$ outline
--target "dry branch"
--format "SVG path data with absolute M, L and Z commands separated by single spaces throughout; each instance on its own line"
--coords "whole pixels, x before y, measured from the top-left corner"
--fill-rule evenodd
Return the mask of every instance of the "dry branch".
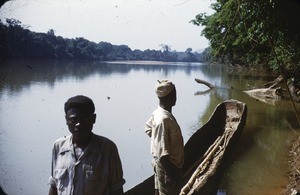
M 275 87 L 283 81 L 284 77 L 281 75 L 279 75 L 276 79 L 270 82 L 263 85 L 262 87 L 265 88 L 274 88 Z
M 215 88 L 215 86 L 208 82 L 197 78 L 195 78 L 195 81 L 198 83 L 203 84 L 210 88 L 211 89 Z
M 252 97 L 262 102 L 270 104 L 275 105 L 275 101 L 281 99 L 283 94 L 282 89 L 281 87 L 277 87 L 284 79 L 285 78 L 281 75 L 274 80 L 262 86 L 262 88 L 255 89 L 251 90 L 243 91 Z

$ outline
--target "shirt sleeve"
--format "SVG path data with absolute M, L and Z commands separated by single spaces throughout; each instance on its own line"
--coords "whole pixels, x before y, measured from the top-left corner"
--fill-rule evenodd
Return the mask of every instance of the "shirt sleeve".
M 161 149 L 161 153 L 160 157 L 165 156 L 170 154 L 171 147 L 170 146 L 169 129 L 169 124 L 167 119 L 164 120 L 160 123 L 162 124 L 159 124 L 157 128 L 161 128 L 157 131 L 161 132 L 159 133 L 161 136 L 160 145 Z
M 122 167 L 121 160 L 118 153 L 118 150 L 115 144 L 113 144 L 111 156 L 110 161 L 110 189 L 112 192 L 117 190 L 121 188 L 124 184 L 125 183 L 125 179 L 123 177 L 123 172 Z
M 145 128 L 145 133 L 150 137 L 151 137 L 152 131 L 152 118 L 151 116 L 147 122 L 146 121 Z
M 181 167 L 183 163 L 183 154 L 184 150 L 183 139 L 182 137 L 180 128 L 176 121 L 172 119 L 168 118 L 163 122 L 164 128 L 163 138 L 164 142 L 164 146 L 163 154 L 165 155 L 169 155 L 169 157 L 170 161 L 178 167 Z
M 57 180 L 53 177 L 54 167 L 56 157 L 56 153 L 55 146 L 53 146 L 52 150 L 52 154 L 51 169 L 51 176 L 49 178 L 48 184 L 54 187 L 56 187 Z

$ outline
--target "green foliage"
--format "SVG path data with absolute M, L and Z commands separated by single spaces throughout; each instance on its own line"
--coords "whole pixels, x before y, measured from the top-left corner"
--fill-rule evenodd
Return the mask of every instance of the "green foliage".
M 296 22 L 300 15 L 300 6 L 298 2 L 294 0 L 230 0 L 217 0 L 210 6 L 214 9 L 215 13 L 209 16 L 203 13 L 198 14 L 191 22 L 196 25 L 200 25 L 204 26 L 202 33 L 210 42 L 212 57 L 217 59 L 221 62 L 226 63 L 240 64 L 245 66 L 260 67 L 276 70 L 280 69 L 286 73 L 300 66 L 299 56 L 300 46 L 300 38 L 298 30 L 300 29 L 300 23 Z
M 38 33 L 32 32 L 22 25 L 20 21 L 13 19 L 6 19 L 7 26 L 0 21 L 0 59 L 12 58 L 59 59 L 85 59 L 109 61 L 116 60 L 148 60 L 171 61 L 178 61 L 199 62 L 201 59 L 201 54 L 197 53 L 192 53 L 190 48 L 188 53 L 171 51 L 171 46 L 163 44 L 160 44 L 164 51 L 148 50 L 143 51 L 139 50 L 132 51 L 127 45 L 113 45 L 107 42 L 103 42 L 95 43 L 80 37 L 73 39 L 66 39 L 60 36 L 55 36 L 55 32 L 54 29 L 50 29 L 47 33 Z

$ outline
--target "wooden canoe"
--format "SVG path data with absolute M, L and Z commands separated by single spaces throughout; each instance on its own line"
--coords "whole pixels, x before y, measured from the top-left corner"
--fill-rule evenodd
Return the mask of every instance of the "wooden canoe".
M 184 176 L 183 176 L 181 184 L 181 190 L 180 194 L 215 194 L 215 188 L 212 184 L 214 183 L 222 164 L 230 159 L 228 158 L 240 136 L 246 123 L 247 113 L 247 108 L 246 104 L 235 100 L 228 100 L 218 104 L 213 113 L 207 123 L 206 123 L 192 135 L 184 146 L 185 158 L 183 169 Z M 154 177 L 153 175 L 147 179 L 126 192 L 127 195 L 154 195 Z

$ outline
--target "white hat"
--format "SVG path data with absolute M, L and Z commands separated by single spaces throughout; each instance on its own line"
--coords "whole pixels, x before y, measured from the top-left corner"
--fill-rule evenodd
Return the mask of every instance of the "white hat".
M 175 87 L 175 86 L 171 81 L 167 80 L 163 80 L 159 81 L 158 79 L 158 82 L 155 87 L 155 90 L 158 97 L 164 97 L 171 93 L 172 91 Z

